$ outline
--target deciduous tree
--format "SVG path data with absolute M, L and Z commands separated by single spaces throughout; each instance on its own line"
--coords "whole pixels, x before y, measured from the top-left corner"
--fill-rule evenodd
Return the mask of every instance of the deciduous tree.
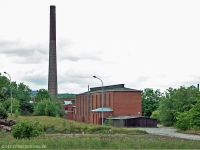
M 160 101 L 163 94 L 158 89 L 154 91 L 154 90 L 150 88 L 147 88 L 143 90 L 142 95 L 142 112 L 143 116 L 148 117 L 150 117 L 151 116 L 153 111 L 154 111 L 158 108 L 159 104 L 159 100 Z

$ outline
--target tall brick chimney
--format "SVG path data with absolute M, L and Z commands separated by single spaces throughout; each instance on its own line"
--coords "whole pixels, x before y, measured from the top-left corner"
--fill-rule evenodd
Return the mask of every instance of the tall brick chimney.
M 48 82 L 48 90 L 49 94 L 56 98 L 57 98 L 57 64 L 56 47 L 56 7 L 53 5 L 51 5 L 50 8 L 50 33 L 49 50 L 49 65 Z

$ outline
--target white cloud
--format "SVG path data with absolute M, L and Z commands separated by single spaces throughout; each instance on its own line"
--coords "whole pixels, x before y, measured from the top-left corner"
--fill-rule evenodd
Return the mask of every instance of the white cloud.
M 124 83 L 126 87 L 141 89 L 148 87 L 153 88 L 167 89 L 169 86 L 176 87 L 183 85 L 197 84 L 199 80 L 199 59 L 200 23 L 198 14 L 200 14 L 199 5 L 199 1 L 180 0 L 174 1 L 161 1 L 157 0 L 149 1 L 134 1 L 130 0 L 124 1 L 119 0 L 99 1 L 88 0 L 84 1 L 75 1 L 31 0 L 27 1 L 23 0 L 9 0 L 0 2 L 1 7 L 0 14 L 1 21 L 0 36 L 0 72 L 8 72 L 14 81 L 27 83 L 32 89 L 47 88 L 48 68 L 49 34 L 49 5 L 56 5 L 57 48 L 58 74 L 58 88 L 60 93 L 80 93 L 87 90 L 87 85 L 94 86 L 102 86 L 99 80 L 92 78 L 93 74 L 103 79 L 105 85 Z

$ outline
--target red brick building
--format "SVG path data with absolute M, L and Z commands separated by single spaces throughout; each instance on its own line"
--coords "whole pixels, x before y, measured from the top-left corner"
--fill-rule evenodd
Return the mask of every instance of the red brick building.
M 141 93 L 143 91 L 128 88 L 124 87 L 124 84 L 116 84 L 118 85 L 104 86 L 103 89 L 104 94 L 103 109 L 103 117 L 104 119 L 109 117 L 110 115 L 115 116 L 141 116 L 142 112 Z M 93 87 L 95 88 L 90 88 L 90 91 L 76 95 L 76 100 L 75 104 L 76 108 L 73 112 L 74 117 L 73 117 L 75 121 L 81 122 L 85 122 L 95 124 L 102 124 L 102 87 Z

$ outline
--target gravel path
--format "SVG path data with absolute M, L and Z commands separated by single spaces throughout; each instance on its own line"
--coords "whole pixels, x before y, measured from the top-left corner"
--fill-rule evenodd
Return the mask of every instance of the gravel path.
M 175 132 L 178 130 L 172 127 L 168 127 L 158 126 L 158 128 L 136 128 L 139 129 L 144 130 L 148 132 L 149 134 L 154 135 L 164 136 L 175 137 L 184 139 L 199 140 L 200 140 L 200 136 L 198 135 L 187 134 Z

